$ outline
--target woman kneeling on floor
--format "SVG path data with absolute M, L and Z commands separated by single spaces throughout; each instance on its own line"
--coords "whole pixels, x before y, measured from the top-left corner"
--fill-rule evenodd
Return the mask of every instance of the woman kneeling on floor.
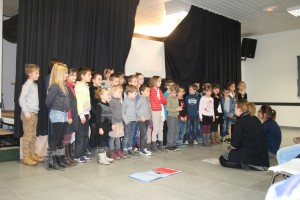
M 267 145 L 263 127 L 260 121 L 257 117 L 250 115 L 249 111 L 253 109 L 254 104 L 250 103 L 246 100 L 241 100 L 237 102 L 235 109 L 235 113 L 238 118 L 233 131 L 232 136 L 231 145 L 228 150 L 224 154 L 220 156 L 219 160 L 221 165 L 225 167 L 236 168 L 250 169 L 265 170 L 269 167 L 269 163 Z

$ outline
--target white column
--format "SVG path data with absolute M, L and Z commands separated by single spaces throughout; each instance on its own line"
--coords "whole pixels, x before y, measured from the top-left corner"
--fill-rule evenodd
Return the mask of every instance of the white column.
M 0 19 L 1 17 L 0 22 L 0 48 L 1 46 L 0 51 L 0 93 L 1 97 L 0 101 L 2 105 L 2 52 L 3 44 L 2 46 L 3 36 L 3 27 L 2 29 L 3 25 L 3 0 L 0 0 Z M 0 106 L 0 118 L 2 118 L 2 106 Z

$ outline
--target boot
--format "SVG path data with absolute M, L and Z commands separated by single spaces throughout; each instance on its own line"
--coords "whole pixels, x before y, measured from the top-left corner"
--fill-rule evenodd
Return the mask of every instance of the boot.
M 63 172 L 64 168 L 58 165 L 58 158 L 56 150 L 50 149 L 48 149 L 48 167 L 49 169 L 62 170 Z
M 127 158 L 123 153 L 121 149 L 117 149 L 116 152 L 119 157 L 123 159 Z
M 111 158 L 115 160 L 120 160 L 120 158 L 117 153 L 113 150 L 110 151 L 111 155 Z
M 23 164 L 31 166 L 33 166 L 37 165 L 37 162 L 30 157 L 32 156 L 25 156 L 23 159 Z
M 151 145 L 152 143 L 152 152 L 156 153 L 158 151 L 157 147 L 156 142 L 152 142 Z
M 163 152 L 168 152 L 168 151 L 163 145 L 163 141 L 159 141 L 159 144 L 158 149 Z
M 35 152 L 34 154 L 30 155 L 30 158 L 35 161 L 37 162 L 41 162 L 45 160 L 44 159 L 43 157 L 39 157 Z
M 151 147 L 152 149 L 151 144 L 152 143 L 147 143 L 146 146 L 147 150 L 150 151 L 152 150 Z
M 65 157 L 65 149 L 63 148 L 61 148 L 57 150 L 58 160 L 58 164 L 62 167 L 71 167 L 70 163 L 67 163 Z
M 74 166 L 78 164 L 79 162 L 74 160 L 74 159 L 71 158 L 71 144 L 66 144 L 65 147 L 65 159 L 67 159 L 70 164 L 70 165 Z
M 210 134 L 205 134 L 206 139 L 208 147 L 212 147 L 212 145 L 209 140 L 210 140 Z
M 215 135 L 215 140 L 217 144 L 220 144 L 220 136 L 218 132 L 215 132 L 214 137 Z
M 106 157 L 106 152 L 101 152 L 103 153 L 98 153 L 99 158 L 98 162 L 100 163 L 98 164 L 106 165 L 110 165 L 110 162 L 107 161 L 105 157 Z
M 211 144 L 215 145 L 216 144 L 217 144 L 215 140 L 215 135 L 214 137 L 215 133 L 216 132 L 211 132 L 210 135 L 211 140 Z

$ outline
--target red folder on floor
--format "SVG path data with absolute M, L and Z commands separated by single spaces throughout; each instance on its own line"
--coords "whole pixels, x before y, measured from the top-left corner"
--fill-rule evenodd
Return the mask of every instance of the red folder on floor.
M 158 168 L 156 168 L 151 171 L 153 171 L 157 173 L 171 175 L 176 174 L 181 172 L 181 171 L 173 169 L 162 167 Z

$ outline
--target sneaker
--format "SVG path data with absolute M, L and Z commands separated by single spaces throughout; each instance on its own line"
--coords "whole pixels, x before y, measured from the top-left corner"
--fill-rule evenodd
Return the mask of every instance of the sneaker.
M 128 150 L 123 150 L 124 157 L 125 155 L 128 159 L 129 158 L 131 157 L 131 153 L 130 155 Z
M 80 163 L 86 163 L 87 161 L 84 157 L 83 155 L 82 157 L 78 158 L 77 158 L 74 160 Z
M 195 141 L 194 139 L 193 143 L 194 145 L 198 145 L 199 144 L 196 139 Z
M 231 142 L 230 138 L 228 137 L 224 139 L 223 142 L 230 144 Z
M 134 151 L 130 149 L 129 148 L 128 152 L 130 155 L 135 156 L 139 156 L 139 154 L 140 156 L 139 151 Z
M 175 149 L 175 147 L 174 146 L 170 146 L 166 148 L 169 150 L 172 151 L 176 150 Z
M 140 150 L 140 154 L 143 155 L 148 156 L 152 155 L 151 152 L 147 152 L 144 150 Z
M 90 155 L 87 155 L 83 156 L 85 160 L 91 160 L 92 159 Z
M 175 152 L 180 151 L 180 148 L 177 146 L 175 146 L 173 151 Z
M 147 153 L 153 154 L 152 153 L 150 150 L 149 152 L 147 148 L 146 148 L 143 150 Z
M 189 144 L 187 140 L 182 144 L 187 145 Z

